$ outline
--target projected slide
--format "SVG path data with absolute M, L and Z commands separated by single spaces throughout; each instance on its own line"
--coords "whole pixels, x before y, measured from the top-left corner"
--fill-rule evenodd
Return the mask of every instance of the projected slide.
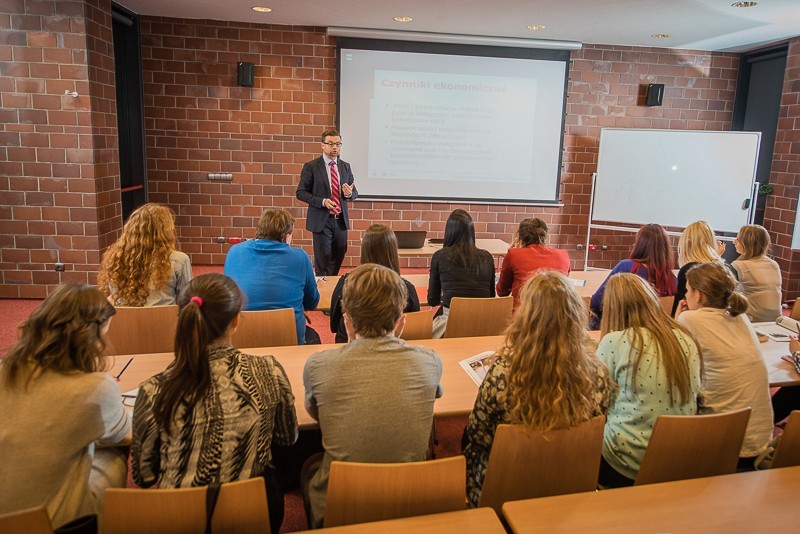
M 564 91 L 565 61 L 554 61 L 341 49 L 340 124 L 344 144 L 342 157 L 352 164 L 361 197 L 458 200 L 479 199 L 490 201 L 532 202 L 556 200 L 559 173 Z

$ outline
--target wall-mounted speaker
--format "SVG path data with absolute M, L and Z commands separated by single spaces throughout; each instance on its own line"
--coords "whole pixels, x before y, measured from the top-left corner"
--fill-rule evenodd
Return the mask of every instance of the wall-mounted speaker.
M 649 84 L 647 88 L 646 101 L 646 106 L 661 106 L 663 101 L 664 91 L 664 84 Z
M 237 62 L 237 82 L 239 86 L 248 87 L 254 87 L 254 64 L 246 62 Z

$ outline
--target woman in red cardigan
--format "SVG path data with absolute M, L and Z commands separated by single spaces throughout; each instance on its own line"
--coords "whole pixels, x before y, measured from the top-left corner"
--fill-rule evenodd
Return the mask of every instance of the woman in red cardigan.
M 522 287 L 527 280 L 539 270 L 553 270 L 568 276 L 570 269 L 570 261 L 567 252 L 546 246 L 548 238 L 548 227 L 542 219 L 536 218 L 526 218 L 521 222 L 514 242 L 504 258 L 499 279 L 496 288 L 498 296 L 513 295 L 515 310 L 519 305 L 519 295 Z

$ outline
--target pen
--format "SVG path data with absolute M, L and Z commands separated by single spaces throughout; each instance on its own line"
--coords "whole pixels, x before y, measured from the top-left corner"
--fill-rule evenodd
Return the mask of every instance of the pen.
M 122 375 L 128 367 L 132 362 L 134 358 L 135 357 L 131 357 L 122 369 L 115 378 L 118 382 L 119 381 Z

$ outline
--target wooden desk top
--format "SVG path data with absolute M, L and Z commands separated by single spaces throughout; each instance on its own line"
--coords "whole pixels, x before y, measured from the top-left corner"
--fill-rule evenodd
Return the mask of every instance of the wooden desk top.
M 748 533 L 759 532 L 780 533 L 797 532 L 797 503 L 800 498 L 800 467 L 786 468 L 616 489 L 504 503 L 502 510 L 514 533 L 572 533 L 576 532 L 609 533 L 696 533 L 701 532 Z
M 338 534 L 370 534 L 375 532 L 386 533 L 446 533 L 457 532 L 461 534 L 505 534 L 505 530 L 497 516 L 491 508 L 481 508 L 460 511 L 420 516 L 330 528 L 323 531 Z
M 476 239 L 476 246 L 481 249 L 487 250 L 492 256 L 504 256 L 508 251 L 510 244 L 500 239 Z M 431 256 L 437 251 L 441 249 L 443 245 L 441 243 L 433 244 L 427 238 L 422 248 L 412 249 L 398 249 L 399 256 Z

